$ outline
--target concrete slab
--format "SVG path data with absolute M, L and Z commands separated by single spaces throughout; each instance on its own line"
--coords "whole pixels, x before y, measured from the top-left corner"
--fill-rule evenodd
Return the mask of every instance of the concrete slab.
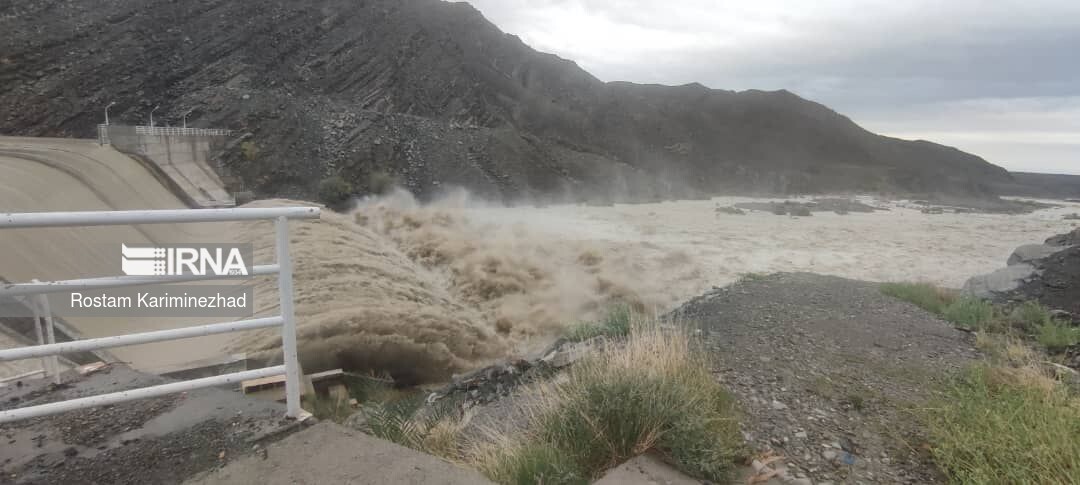
M 645 454 L 634 458 L 611 470 L 600 479 L 594 485 L 701 485 L 703 481 L 689 476 L 673 468 L 651 454 Z
M 235 484 L 267 485 L 284 484 L 416 484 L 451 485 L 491 483 L 477 472 L 455 466 L 436 457 L 397 445 L 330 422 L 323 422 L 266 447 L 266 454 L 252 455 L 185 483 L 190 485 Z
M 178 483 L 203 471 L 224 465 L 255 451 L 254 446 L 300 428 L 299 422 L 284 419 L 284 405 L 246 398 L 236 390 L 211 388 L 19 421 L 0 425 L 0 483 L 64 483 L 109 484 Z M 57 387 L 41 381 L 0 388 L 0 410 L 159 384 L 168 380 L 118 365 L 114 366 L 86 376 L 67 374 L 64 385 Z
M 650 454 L 645 454 L 634 458 L 611 470 L 593 485 L 698 485 L 710 483 L 687 475 L 677 470 L 664 462 L 660 458 Z M 756 481 L 758 476 L 751 467 L 743 467 L 735 471 L 733 483 L 738 484 L 754 483 L 758 485 L 784 485 L 783 481 L 778 478 L 771 478 L 764 481 Z

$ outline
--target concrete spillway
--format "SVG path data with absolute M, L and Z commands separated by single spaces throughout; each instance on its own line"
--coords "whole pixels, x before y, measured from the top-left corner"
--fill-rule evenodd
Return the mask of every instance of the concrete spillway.
M 212 130 L 110 125 L 99 127 L 99 137 L 118 150 L 148 164 L 148 168 L 163 176 L 162 181 L 188 204 L 194 207 L 218 207 L 236 205 L 233 197 L 226 191 L 219 175 L 211 166 L 211 155 L 221 148 L 227 139 L 219 130 Z
M 0 137 L 0 212 L 79 211 L 153 209 L 178 209 L 188 207 L 178 194 L 142 161 L 133 159 L 108 146 L 101 146 L 93 140 Z M 232 225 L 225 223 L 175 224 L 73 228 L 0 230 L 0 277 L 12 282 L 43 281 L 120 275 L 120 244 L 204 242 L 226 242 L 232 240 Z M 221 356 L 220 344 L 227 335 L 200 341 L 192 340 L 114 349 L 113 354 L 139 368 L 153 370 L 195 360 Z M 95 337 L 192 325 L 200 321 L 162 318 L 68 318 L 67 322 L 85 337 Z M 11 371 L 26 370 L 24 362 L 11 364 Z

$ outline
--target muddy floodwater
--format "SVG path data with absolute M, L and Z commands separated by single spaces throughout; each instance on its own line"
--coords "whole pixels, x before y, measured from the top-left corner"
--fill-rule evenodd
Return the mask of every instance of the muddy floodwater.
M 1063 207 L 1016 215 L 964 213 L 924 214 L 916 203 L 858 198 L 865 203 L 888 210 L 840 215 L 833 212 L 816 212 L 810 217 L 778 216 L 766 211 L 747 211 L 746 216 L 717 212 L 716 207 L 728 207 L 738 203 L 778 200 L 720 196 L 709 201 L 684 201 L 604 207 L 580 206 L 554 206 L 543 208 L 500 208 L 469 210 L 469 218 L 501 224 L 518 224 L 561 239 L 588 241 L 622 252 L 634 252 L 641 258 L 675 258 L 686 263 L 668 265 L 669 274 L 643 274 L 639 277 L 664 279 L 675 285 L 671 295 L 677 299 L 688 298 L 711 286 L 728 284 L 746 272 L 806 271 L 872 281 L 924 281 L 951 287 L 960 287 L 970 276 L 998 269 L 1018 245 L 1041 242 L 1047 237 L 1076 228 L 1077 221 L 1063 220 L 1064 215 L 1080 211 L 1080 204 L 1046 201 Z

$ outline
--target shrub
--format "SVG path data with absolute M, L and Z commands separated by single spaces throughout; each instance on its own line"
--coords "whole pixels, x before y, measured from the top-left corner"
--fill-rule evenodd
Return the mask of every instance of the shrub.
M 343 423 L 354 411 L 349 403 L 348 399 L 335 399 L 330 396 L 324 396 L 314 394 L 303 397 L 304 408 L 310 412 L 317 418 L 321 420 L 329 420 L 339 423 Z
M 1011 369 L 985 366 L 977 366 L 961 377 L 940 405 L 927 411 L 929 429 L 933 444 L 932 453 L 939 466 L 954 483 L 975 484 L 993 483 L 1026 484 L 1080 484 L 1080 400 L 1070 395 L 1065 387 L 1032 368 Z
M 764 273 L 747 272 L 738 274 L 737 284 L 738 283 L 761 281 L 767 278 L 768 274 Z
M 587 340 L 591 338 L 599 336 L 614 337 L 624 337 L 629 334 L 630 330 L 633 313 L 629 307 L 625 305 L 620 305 L 612 308 L 603 320 L 592 322 L 582 322 L 575 325 L 570 328 L 567 333 L 567 339 L 577 342 Z
M 992 362 L 1013 366 L 1023 366 L 1042 360 L 1036 351 L 1018 338 L 1011 335 L 981 331 L 976 334 L 976 347 L 988 356 Z
M 1050 312 L 1044 307 L 1036 301 L 1027 301 L 1013 309 L 1009 317 L 1011 322 L 1030 332 L 1044 325 L 1052 322 L 1052 318 Z
M 939 315 L 943 314 L 945 307 L 954 302 L 957 298 L 953 293 L 928 283 L 885 283 L 880 286 L 880 290 L 886 295 L 910 302 L 926 310 Z
M 989 328 L 994 322 L 995 310 L 993 305 L 988 302 L 977 298 L 969 297 L 962 297 L 949 304 L 943 309 L 942 317 L 946 320 L 964 328 L 975 330 Z
M 395 176 L 383 171 L 375 171 L 368 174 L 366 184 L 369 192 L 378 195 L 384 194 L 390 191 L 395 186 L 399 184 Z
M 374 436 L 408 447 L 449 459 L 458 459 L 461 453 L 463 422 L 457 411 L 461 403 L 451 399 L 440 401 L 438 406 L 424 408 L 424 395 L 418 394 L 409 398 L 363 406 L 360 411 L 364 418 L 361 430 Z
M 326 178 L 319 182 L 318 193 L 319 201 L 331 209 L 339 211 L 346 209 L 353 195 L 353 189 L 351 185 L 340 176 L 335 175 Z
M 504 449 L 497 459 L 492 460 L 483 471 L 496 483 L 520 485 L 537 484 L 586 484 L 590 482 L 581 475 L 573 458 L 565 452 L 545 443 L 539 442 L 527 442 Z
M 1049 352 L 1055 353 L 1061 352 L 1072 346 L 1080 344 L 1080 327 L 1072 327 L 1066 323 L 1047 320 L 1036 328 L 1036 338 L 1039 343 L 1046 347 Z
M 635 325 L 626 341 L 606 346 L 603 351 L 581 361 L 568 371 L 567 379 L 534 385 L 525 395 L 523 415 L 529 416 L 524 431 L 513 437 L 503 436 L 481 454 L 479 466 L 491 479 L 505 483 L 573 483 L 598 476 L 607 469 L 648 450 L 656 450 L 685 473 L 713 481 L 724 481 L 744 451 L 737 421 L 734 401 L 719 385 L 711 374 L 702 354 L 693 348 L 685 331 L 659 329 L 656 325 L 643 329 Z M 538 462 L 538 457 L 554 456 L 552 468 Z
M 260 151 L 257 145 L 252 141 L 248 140 L 241 143 L 240 145 L 240 149 L 243 156 L 247 161 L 254 161 L 258 156 Z

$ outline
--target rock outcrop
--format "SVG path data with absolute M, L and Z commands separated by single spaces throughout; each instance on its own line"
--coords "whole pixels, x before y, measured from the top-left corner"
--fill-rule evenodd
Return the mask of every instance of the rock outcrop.
M 964 287 L 965 292 L 974 296 L 1003 302 L 1035 300 L 1048 308 L 1068 312 L 1075 320 L 1080 314 L 1080 228 L 1069 233 L 1049 237 L 1043 244 L 1032 244 L 1019 247 L 1008 259 L 1008 266 L 989 274 L 976 276 L 968 280 Z

